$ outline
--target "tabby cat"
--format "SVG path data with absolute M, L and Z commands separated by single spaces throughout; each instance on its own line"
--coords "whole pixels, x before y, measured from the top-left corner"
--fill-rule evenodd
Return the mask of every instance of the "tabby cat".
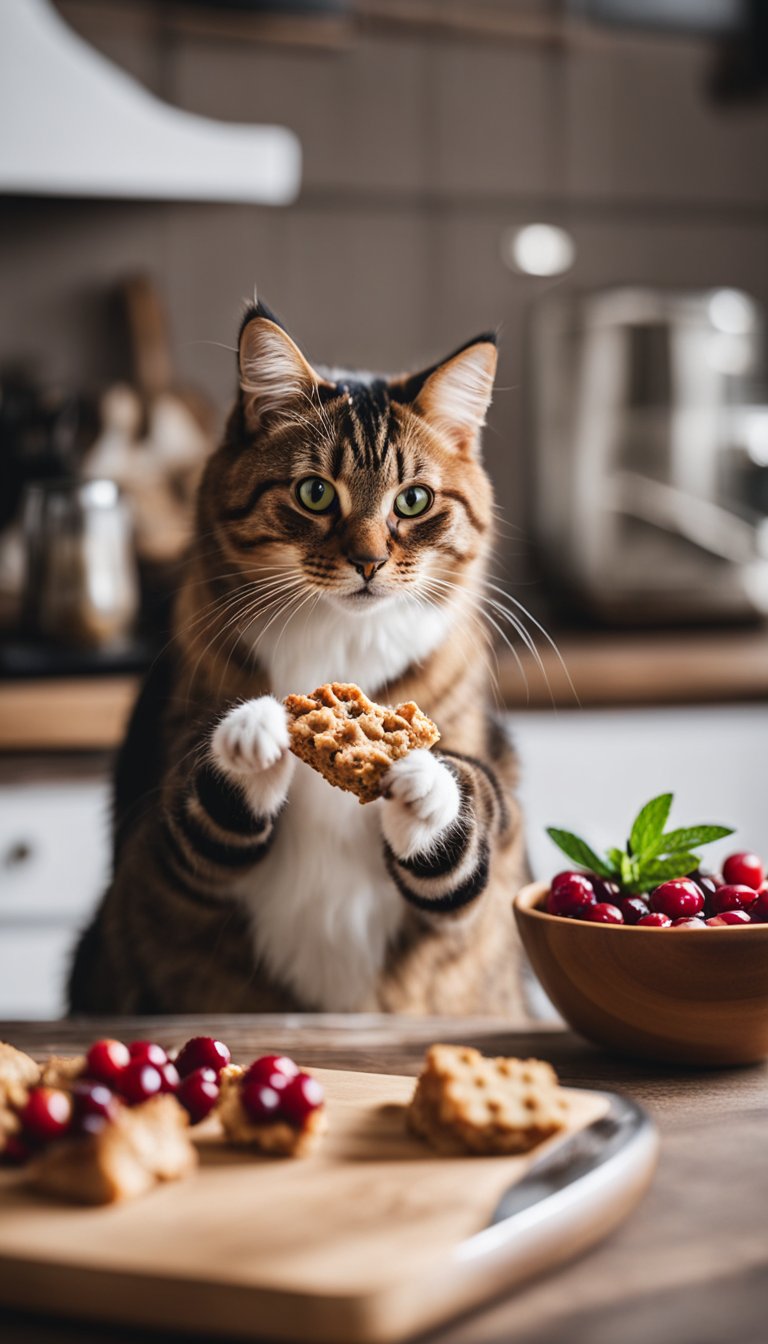
M 240 391 L 221 446 L 209 461 L 199 493 L 196 536 L 176 606 L 174 637 L 144 683 L 115 774 L 115 875 L 77 950 L 69 986 L 72 1011 L 132 1013 L 374 1009 L 423 1013 L 505 1012 L 519 1000 L 519 965 L 509 902 L 527 874 L 513 750 L 489 711 L 488 635 L 480 602 L 493 534 L 492 487 L 480 460 L 480 438 L 496 370 L 495 337 L 484 334 L 424 373 L 387 379 L 312 367 L 270 311 L 259 302 L 246 312 L 239 338 Z M 282 698 L 330 680 L 357 682 L 372 698 L 389 703 L 412 699 L 439 725 L 443 740 L 433 751 L 414 751 L 391 767 L 386 798 L 363 806 L 290 754 Z

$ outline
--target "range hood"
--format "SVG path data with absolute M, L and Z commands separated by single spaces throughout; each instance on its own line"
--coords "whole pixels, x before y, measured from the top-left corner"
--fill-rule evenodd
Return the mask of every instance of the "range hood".
M 282 126 L 228 124 L 188 113 L 161 101 L 71 30 L 48 0 L 0 0 L 0 193 L 89 197 L 284 204 L 296 199 L 301 177 L 301 150 L 295 134 Z

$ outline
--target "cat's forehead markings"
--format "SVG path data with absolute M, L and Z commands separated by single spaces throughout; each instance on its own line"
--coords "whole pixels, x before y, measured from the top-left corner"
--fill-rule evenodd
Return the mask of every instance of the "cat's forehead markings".
M 384 464 L 390 445 L 391 406 L 388 388 L 384 379 L 374 378 L 369 382 L 353 379 L 345 380 L 337 385 L 346 405 L 347 432 L 346 436 L 356 464 L 380 470 Z

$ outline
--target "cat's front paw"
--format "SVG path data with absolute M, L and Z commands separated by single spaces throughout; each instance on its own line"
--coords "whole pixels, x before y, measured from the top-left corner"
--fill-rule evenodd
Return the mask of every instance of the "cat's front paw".
M 428 750 L 418 748 L 394 763 L 384 781 L 386 794 L 382 810 L 382 827 L 386 840 L 397 857 L 407 859 L 430 850 L 443 833 L 458 817 L 461 799 L 458 783 L 446 764 Z
M 239 781 L 243 786 L 256 814 L 271 814 L 281 805 L 287 793 L 295 761 L 289 750 L 289 737 L 285 707 L 271 695 L 245 701 L 228 711 L 216 727 L 211 739 L 211 754 L 215 763 L 224 774 Z

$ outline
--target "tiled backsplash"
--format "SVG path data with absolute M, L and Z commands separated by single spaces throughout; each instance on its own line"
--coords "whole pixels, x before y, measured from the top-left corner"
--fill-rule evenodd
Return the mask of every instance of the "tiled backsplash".
M 423 362 L 490 326 L 500 326 L 503 356 L 485 449 L 509 519 L 526 526 L 525 329 L 529 305 L 556 282 L 589 286 L 635 281 L 660 285 L 745 287 L 768 305 L 768 108 L 714 108 L 705 92 L 711 52 L 703 41 L 623 34 L 563 47 L 441 38 L 407 31 L 369 32 L 334 50 L 310 50 L 206 36 L 154 20 L 152 6 L 63 0 L 59 8 L 85 35 L 159 93 L 196 112 L 232 120 L 277 121 L 297 130 L 304 149 L 304 189 L 297 204 L 285 210 L 237 206 L 15 201 L 0 206 L 6 262 L 0 323 L 0 361 L 23 354 L 38 356 L 52 379 L 92 384 L 119 371 L 104 293 L 119 275 L 150 269 L 168 294 L 179 376 L 203 386 L 223 408 L 234 386 L 233 342 L 242 298 L 255 283 L 316 359 L 383 369 Z M 540 280 L 508 270 L 499 249 L 505 229 L 536 220 L 563 223 L 576 241 L 576 263 L 565 281 Z

